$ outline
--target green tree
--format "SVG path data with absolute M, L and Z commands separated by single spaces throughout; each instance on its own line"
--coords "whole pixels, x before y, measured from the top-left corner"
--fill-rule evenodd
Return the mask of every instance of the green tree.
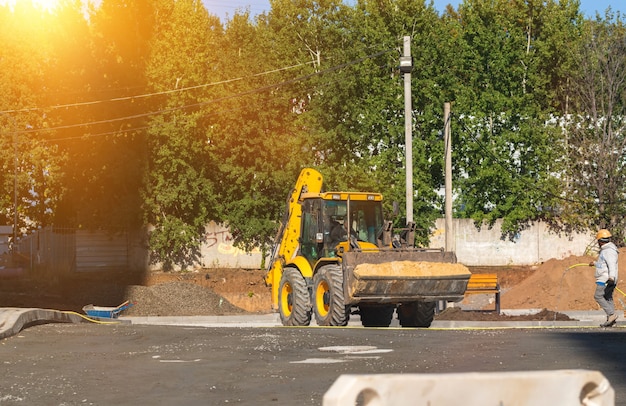
M 578 19 L 577 4 L 573 2 L 507 1 L 466 0 L 459 8 L 458 14 L 450 23 L 462 36 L 459 52 L 462 56 L 462 62 L 455 71 L 463 85 L 456 95 L 455 112 L 459 112 L 453 130 L 459 134 L 455 144 L 456 187 L 461 197 L 457 204 L 458 215 L 473 218 L 479 227 L 485 221 L 492 226 L 497 219 L 503 219 L 503 231 L 511 236 L 535 220 L 550 218 L 554 215 L 553 209 L 559 202 L 559 181 L 553 176 L 561 170 L 559 159 L 562 155 L 559 130 L 547 123 L 563 101 L 557 96 L 567 80 L 557 61 L 569 67 L 567 49 L 559 49 L 555 44 L 563 44 L 566 33 L 575 32 Z
M 311 109 L 314 119 L 313 146 L 318 150 L 317 161 L 323 171 L 331 174 L 330 183 L 341 188 L 368 189 L 381 192 L 386 196 L 388 213 L 394 201 L 400 202 L 401 217 L 405 217 L 405 152 L 403 79 L 398 69 L 399 57 L 402 53 L 403 36 L 411 36 L 411 52 L 414 57 L 414 70 L 412 75 L 413 139 L 414 218 L 418 228 L 419 241 L 425 243 L 434 219 L 440 216 L 442 204 L 437 192 L 443 183 L 442 167 L 443 163 L 442 116 L 446 90 L 448 79 L 433 61 L 445 63 L 452 55 L 447 48 L 439 46 L 438 41 L 445 41 L 443 24 L 433 7 L 414 1 L 377 2 L 364 0 L 358 2 L 340 23 L 335 23 L 345 39 L 333 41 L 336 45 L 330 51 L 329 66 L 341 66 L 322 77 L 327 84 L 311 101 Z M 405 225 L 401 218 L 396 218 L 396 226 Z
M 573 72 L 571 89 L 572 93 L 571 114 L 566 117 L 566 130 L 564 142 L 566 147 L 564 184 L 567 198 L 564 202 L 561 215 L 564 223 L 573 228 L 580 229 L 590 228 L 595 231 L 600 228 L 609 228 L 622 245 L 625 236 L 626 218 L 626 169 L 623 162 L 626 151 L 626 27 L 619 15 L 609 12 L 602 18 L 585 21 L 581 44 L 573 51 L 577 69 Z
M 384 23 L 377 24 L 377 28 L 370 28 L 364 12 L 346 9 L 335 2 L 330 4 L 325 13 L 318 14 L 318 31 L 325 32 L 325 41 L 317 44 L 320 65 L 317 71 L 319 75 L 309 82 L 307 114 L 303 117 L 308 123 L 306 128 L 311 128 L 306 139 L 309 150 L 315 151 L 313 163 L 325 176 L 326 189 L 343 190 L 367 190 L 380 191 L 371 157 L 379 151 L 369 151 L 371 146 L 378 147 L 380 138 L 389 137 L 388 132 L 397 130 L 392 126 L 380 125 L 387 115 L 393 115 L 398 112 L 392 107 L 402 89 L 393 73 L 395 50 L 398 44 L 387 35 L 377 31 Z
M 224 66 L 226 72 L 236 72 L 240 80 L 230 82 L 222 88 L 224 98 L 213 111 L 210 138 L 211 161 L 217 164 L 216 193 L 220 196 L 221 218 L 229 227 L 237 245 L 245 248 L 260 247 L 266 250 L 272 242 L 285 206 L 285 200 L 296 179 L 301 168 L 312 164 L 315 151 L 308 148 L 307 139 L 314 130 L 305 119 L 315 87 L 312 79 L 320 68 L 319 61 L 326 49 L 322 45 L 331 39 L 322 32 L 325 24 L 333 25 L 333 20 L 324 23 L 324 17 L 331 17 L 332 2 L 303 2 L 273 1 L 271 13 L 260 15 L 253 24 L 246 13 L 236 14 L 227 26 L 225 40 L 229 45 L 225 50 Z
M 175 264 L 185 267 L 198 261 L 199 249 L 207 222 L 219 218 L 215 208 L 216 197 L 213 189 L 211 172 L 215 167 L 208 154 L 210 140 L 202 123 L 202 116 L 207 113 L 200 107 L 212 94 L 202 86 L 218 77 L 213 73 L 218 67 L 216 56 L 221 48 L 222 27 L 217 18 L 209 15 L 200 1 L 192 0 L 176 1 L 164 0 L 157 3 L 155 34 L 151 43 L 151 51 L 146 70 L 146 78 L 152 91 L 163 94 L 158 102 L 151 105 L 160 112 L 150 118 L 147 143 L 148 155 L 146 173 L 142 190 L 144 217 L 144 222 L 152 227 L 149 242 L 152 254 L 151 261 L 162 263 L 165 269 L 171 269 Z

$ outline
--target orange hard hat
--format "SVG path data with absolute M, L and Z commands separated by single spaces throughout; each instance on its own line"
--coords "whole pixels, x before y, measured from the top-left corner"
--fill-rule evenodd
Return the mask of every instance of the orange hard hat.
M 597 241 L 598 240 L 603 239 L 607 239 L 611 237 L 613 235 L 606 229 L 603 229 L 599 230 L 596 236 Z

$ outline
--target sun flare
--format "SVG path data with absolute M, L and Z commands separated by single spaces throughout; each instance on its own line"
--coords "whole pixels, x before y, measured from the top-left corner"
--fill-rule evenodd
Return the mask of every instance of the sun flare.
M 0 6 L 9 6 L 12 10 L 16 5 L 18 3 L 31 3 L 34 7 L 48 11 L 54 11 L 58 6 L 60 0 L 0 0 Z

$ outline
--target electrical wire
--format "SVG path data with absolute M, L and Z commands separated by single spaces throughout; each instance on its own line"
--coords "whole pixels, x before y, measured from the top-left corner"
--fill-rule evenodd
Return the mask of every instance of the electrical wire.
M 286 67 L 271 70 L 255 74 L 245 77 L 241 77 L 224 80 L 222 81 L 170 90 L 159 92 L 155 92 L 115 98 L 103 100 L 98 100 L 83 102 L 79 102 L 59 105 L 55 105 L 43 108 L 42 107 L 26 108 L 14 110 L 8 110 L 0 111 L 0 114 L 6 114 L 53 110 L 74 107 L 88 106 L 106 103 L 110 103 L 124 101 L 133 101 L 137 99 L 147 98 L 151 97 L 183 92 L 215 86 L 267 75 L 274 73 L 280 72 L 315 63 L 315 60 Z
M 363 57 L 358 59 L 305 75 L 242 92 L 210 100 L 202 102 L 164 109 L 111 119 L 49 127 L 44 129 L 33 129 L 8 131 L 7 134 L 28 134 L 52 131 L 62 129 L 76 128 L 102 124 L 107 124 L 164 114 L 187 109 L 203 107 L 212 104 L 257 93 L 261 93 L 270 90 L 307 80 L 312 78 L 358 64 L 370 59 L 395 51 L 394 49 L 387 49 Z M 116 101 L 123 100 L 132 100 L 135 96 L 133 97 L 115 99 Z M 148 96 L 156 95 L 156 93 L 147 95 Z
M 54 142 L 72 140 L 97 137 L 111 135 L 116 135 L 125 134 L 137 131 L 146 130 L 162 127 L 161 123 L 152 125 L 147 125 L 125 129 L 89 134 L 82 134 L 74 136 L 42 140 L 40 141 L 45 143 L 49 142 Z M 213 111 L 205 114 L 205 116 L 215 116 L 227 113 L 231 113 L 241 111 L 248 107 L 241 107 L 229 109 L 226 111 L 221 110 L 219 111 Z M 342 78 L 337 78 L 337 79 L 325 82 L 320 86 L 308 89 L 311 91 L 318 90 L 322 88 L 332 88 L 332 85 L 340 82 Z M 303 114 L 309 113 L 308 111 L 304 111 Z

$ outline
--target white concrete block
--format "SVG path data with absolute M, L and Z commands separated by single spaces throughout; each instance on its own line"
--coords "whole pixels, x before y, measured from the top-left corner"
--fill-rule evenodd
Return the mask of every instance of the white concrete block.
M 614 390 L 606 378 L 599 371 L 581 370 L 552 370 L 546 371 L 497 372 L 487 373 L 412 374 L 341 375 L 324 395 L 323 406 L 342 406 L 349 405 L 372 406 L 454 406 L 458 405 L 471 406 L 496 405 L 509 406 L 546 406 L 561 405 L 614 406 L 615 398 Z

